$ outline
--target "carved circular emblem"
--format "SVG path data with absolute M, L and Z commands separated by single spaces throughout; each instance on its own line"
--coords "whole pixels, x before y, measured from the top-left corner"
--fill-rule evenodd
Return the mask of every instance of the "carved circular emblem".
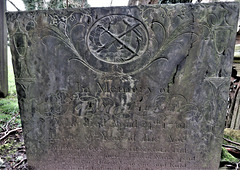
M 90 30 L 89 30 L 87 42 L 89 50 L 97 59 L 102 61 L 106 63 L 115 64 L 123 64 L 131 62 L 140 58 L 142 54 L 146 51 L 148 44 L 148 33 L 146 28 L 143 23 L 139 20 L 133 17 L 124 15 L 110 15 L 105 17 L 104 17 L 94 23 Z

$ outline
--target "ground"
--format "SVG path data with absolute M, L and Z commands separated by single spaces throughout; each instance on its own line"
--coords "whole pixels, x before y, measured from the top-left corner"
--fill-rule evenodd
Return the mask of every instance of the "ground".
M 9 60 L 8 63 L 8 68 L 9 90 L 9 94 L 7 98 L 1 99 L 0 100 L 0 169 L 27 169 L 27 165 L 25 148 L 24 143 L 21 127 L 21 123 L 18 106 L 14 77 L 11 60 Z M 10 55 L 9 58 L 11 58 Z

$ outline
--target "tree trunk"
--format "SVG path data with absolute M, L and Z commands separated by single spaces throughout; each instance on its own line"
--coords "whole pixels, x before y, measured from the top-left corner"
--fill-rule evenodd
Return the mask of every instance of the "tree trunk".
M 0 26 L 1 24 L 0 31 L 0 97 L 6 97 L 8 93 L 8 75 L 7 58 L 7 30 L 5 18 L 6 4 L 6 0 L 1 0 L 0 3 Z

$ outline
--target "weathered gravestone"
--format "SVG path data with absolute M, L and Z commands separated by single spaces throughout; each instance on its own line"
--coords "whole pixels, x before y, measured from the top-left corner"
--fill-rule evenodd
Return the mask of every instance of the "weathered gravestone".
M 40 11 L 8 13 L 7 18 L 11 42 L 18 96 L 29 165 L 33 169 L 167 169 L 217 169 L 219 164 L 226 109 L 230 74 L 232 61 L 238 15 L 238 3 L 216 3 L 214 4 L 196 4 L 126 7 L 75 9 L 56 11 Z

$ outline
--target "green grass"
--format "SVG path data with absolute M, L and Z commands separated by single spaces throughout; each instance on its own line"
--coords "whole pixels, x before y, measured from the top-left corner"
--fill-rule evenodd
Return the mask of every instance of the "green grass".
M 8 130 L 14 129 L 18 127 L 21 127 L 21 122 L 19 112 L 18 102 L 17 97 L 15 83 L 14 75 L 12 66 L 11 57 L 10 51 L 8 51 L 8 96 L 5 98 L 0 98 L 0 131 L 1 137 Z M 0 142 L 0 155 L 1 165 L 5 162 L 13 161 L 13 157 L 15 160 L 15 157 L 18 153 L 18 148 L 23 145 L 23 141 L 22 141 L 15 136 L 17 135 L 10 135 L 5 139 L 1 141 Z M 1 166 L 0 169 L 2 168 Z
M 14 114 L 19 112 L 17 100 L 16 98 L 8 97 L 4 99 L 1 99 L 0 102 L 0 112 L 8 114 Z
M 8 51 L 8 89 L 9 87 L 8 96 L 5 98 L 1 98 L 0 101 L 0 127 L 1 127 L 13 117 L 19 113 L 19 110 L 17 98 L 16 89 L 14 75 L 12 66 L 11 57 L 10 51 Z M 21 124 L 20 123 L 20 119 L 18 115 L 13 123 Z

